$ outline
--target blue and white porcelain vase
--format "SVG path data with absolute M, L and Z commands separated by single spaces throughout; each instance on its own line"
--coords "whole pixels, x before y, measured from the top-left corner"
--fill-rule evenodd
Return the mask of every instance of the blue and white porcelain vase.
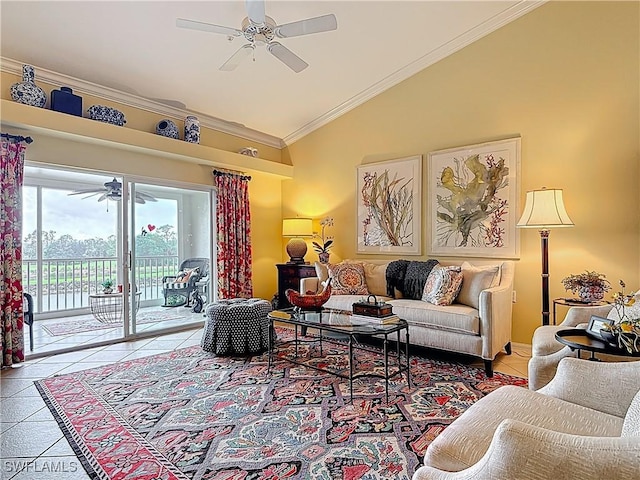
M 172 120 L 168 119 L 162 119 L 156 126 L 156 134 L 170 138 L 179 139 L 179 134 L 177 125 Z
M 200 124 L 198 118 L 194 116 L 187 116 L 185 119 L 185 127 L 184 140 L 187 142 L 199 144 L 200 142 Z
M 35 75 L 34 66 L 23 64 L 23 81 L 18 83 L 13 84 L 10 88 L 10 93 L 13 100 L 20 103 L 41 108 L 45 106 L 47 98 L 44 90 L 35 84 Z

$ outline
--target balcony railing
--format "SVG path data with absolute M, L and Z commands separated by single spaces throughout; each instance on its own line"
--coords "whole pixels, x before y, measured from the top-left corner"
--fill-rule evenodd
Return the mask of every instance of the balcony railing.
M 109 278 L 115 283 L 118 276 L 118 261 L 116 257 L 67 259 L 23 260 L 23 289 L 33 295 L 35 312 L 40 313 L 61 311 L 74 309 L 89 308 L 89 294 L 99 293 L 103 290 L 102 283 Z M 135 268 L 135 282 L 137 291 L 141 292 L 141 301 L 162 299 L 162 278 L 166 275 L 175 275 L 178 268 L 178 256 L 155 256 L 153 257 L 136 257 Z

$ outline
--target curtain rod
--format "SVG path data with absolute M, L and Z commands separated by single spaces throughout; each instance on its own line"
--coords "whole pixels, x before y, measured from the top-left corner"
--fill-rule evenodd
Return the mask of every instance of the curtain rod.
M 2 138 L 6 138 L 9 140 L 19 142 L 23 142 L 23 141 L 29 144 L 33 142 L 32 138 L 28 136 L 26 137 L 18 135 L 14 135 L 6 133 L 0 133 L 0 134 Z
M 242 179 L 251 180 L 251 176 L 248 176 L 243 172 L 233 170 L 225 169 L 214 169 L 211 173 L 215 176 L 238 176 L 242 178 Z

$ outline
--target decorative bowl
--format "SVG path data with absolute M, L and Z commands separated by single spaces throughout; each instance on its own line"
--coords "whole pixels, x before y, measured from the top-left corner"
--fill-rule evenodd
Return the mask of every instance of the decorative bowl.
M 124 113 L 114 108 L 106 106 L 100 105 L 94 105 L 89 107 L 87 111 L 90 119 L 112 124 L 114 125 L 123 126 L 126 122 L 125 118 Z
M 290 303 L 301 310 L 321 310 L 323 305 L 329 300 L 331 293 L 330 279 L 321 293 L 317 294 L 302 294 L 292 289 L 287 289 L 285 292 L 285 296 Z

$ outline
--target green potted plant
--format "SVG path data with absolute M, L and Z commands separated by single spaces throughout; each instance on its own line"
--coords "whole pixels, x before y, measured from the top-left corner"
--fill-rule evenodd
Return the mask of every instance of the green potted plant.
M 103 288 L 103 293 L 108 294 L 109 294 L 113 292 L 113 288 L 114 282 L 110 279 L 105 279 L 101 284 Z
M 577 293 L 581 301 L 587 303 L 599 302 L 604 298 L 604 294 L 611 289 L 611 285 L 604 274 L 599 273 L 595 271 L 585 271 L 584 273 L 576 274 L 572 274 L 562 279 L 562 283 L 565 289 L 573 293 Z
M 321 228 L 321 236 L 320 234 L 321 243 L 314 241 L 312 242 L 314 250 L 318 255 L 320 263 L 328 263 L 330 254 L 329 250 L 333 243 L 333 237 L 325 236 L 325 228 L 329 227 L 334 225 L 332 217 L 326 217 L 320 222 Z

